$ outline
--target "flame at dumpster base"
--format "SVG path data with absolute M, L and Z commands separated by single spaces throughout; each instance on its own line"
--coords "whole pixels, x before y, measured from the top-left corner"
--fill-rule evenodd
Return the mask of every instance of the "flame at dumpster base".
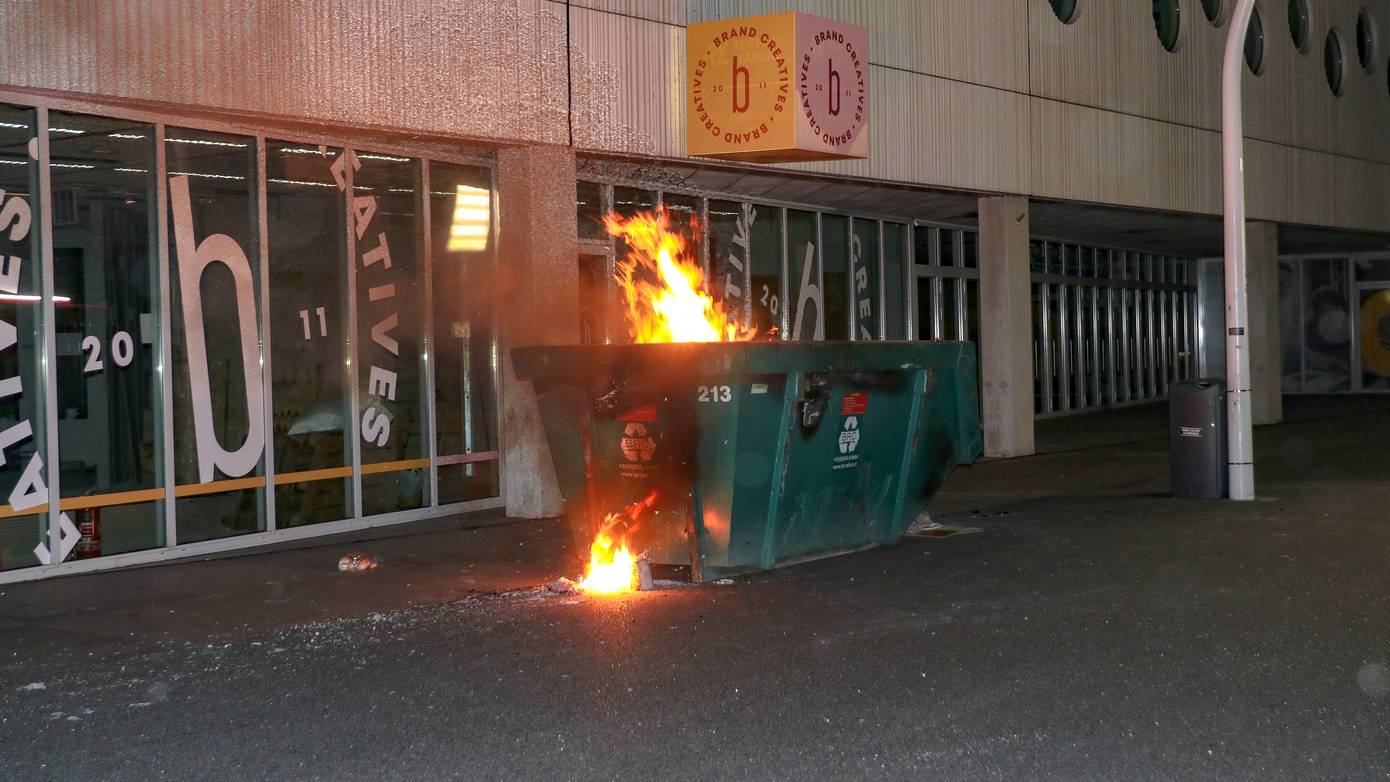
M 756 338 L 757 330 L 739 323 L 713 296 L 701 265 L 689 250 L 693 243 L 672 224 L 670 216 L 662 206 L 653 211 L 641 211 L 626 219 L 614 211 L 604 218 L 604 227 L 610 235 L 623 239 L 628 249 L 624 257 L 618 261 L 615 279 L 624 296 L 630 336 L 635 343 L 746 341 Z M 698 235 L 699 225 L 692 219 L 689 230 Z
M 591 594 L 620 594 L 635 591 L 638 583 L 637 558 L 630 549 L 627 540 L 641 522 L 641 515 L 656 503 L 657 494 L 654 490 L 645 498 L 628 506 L 622 510 L 607 515 L 590 548 L 590 555 L 585 574 L 577 583 L 578 589 Z

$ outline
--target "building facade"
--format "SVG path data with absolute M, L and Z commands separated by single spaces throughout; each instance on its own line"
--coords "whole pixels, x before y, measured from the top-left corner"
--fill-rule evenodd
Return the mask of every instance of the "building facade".
M 784 340 L 968 339 L 979 343 L 987 452 L 1004 456 L 1030 453 L 1035 418 L 1162 399 L 1172 381 L 1222 370 L 1219 68 L 1233 0 L 762 0 L 281 0 L 266 3 L 60 0 L 0 5 L 0 361 L 0 582 L 133 564 L 468 511 L 553 515 L 560 507 L 530 388 L 511 377 L 506 349 L 519 344 L 625 340 L 611 281 L 617 249 L 598 219 L 658 205 L 697 219 L 699 255 L 725 306 Z M 1243 46 L 1255 422 L 1278 421 L 1280 392 L 1390 391 L 1390 7 L 1370 0 L 1262 0 Z M 865 159 L 767 165 L 698 159 L 686 155 L 687 24 L 794 9 L 868 28 L 869 153 Z

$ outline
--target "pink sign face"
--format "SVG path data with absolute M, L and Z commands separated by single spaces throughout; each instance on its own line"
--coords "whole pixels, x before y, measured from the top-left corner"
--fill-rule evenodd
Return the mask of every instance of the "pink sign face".
M 865 28 L 804 14 L 797 14 L 797 58 L 795 78 L 798 96 L 798 148 L 819 151 L 835 156 L 866 157 L 868 153 L 868 36 Z

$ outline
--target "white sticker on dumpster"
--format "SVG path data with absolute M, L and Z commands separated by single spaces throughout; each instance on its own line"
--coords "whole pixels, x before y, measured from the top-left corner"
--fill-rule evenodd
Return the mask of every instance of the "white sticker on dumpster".
M 840 454 L 833 459 L 833 470 L 853 468 L 859 460 L 859 456 L 856 452 L 861 438 L 858 417 L 851 414 L 843 419 L 842 428 L 838 441 L 838 449 Z
M 1203 436 L 1202 427 L 1180 427 L 1180 433 L 1182 437 L 1199 438 Z

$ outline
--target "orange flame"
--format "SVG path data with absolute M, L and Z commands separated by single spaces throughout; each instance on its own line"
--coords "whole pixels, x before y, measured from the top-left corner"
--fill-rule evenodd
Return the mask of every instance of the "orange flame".
M 587 573 L 578 583 L 578 587 L 587 593 L 602 594 L 615 594 L 633 591 L 637 585 L 636 560 L 625 543 L 615 547 L 614 541 L 606 534 L 600 533 L 592 543 Z
M 608 514 L 590 549 L 590 557 L 586 572 L 576 585 L 584 592 L 595 594 L 617 594 L 635 591 L 637 587 L 637 557 L 630 550 L 625 539 L 635 525 L 639 523 L 641 514 L 655 505 L 657 494 L 654 490 L 642 500 L 635 502 L 618 512 Z
M 628 305 L 626 315 L 632 340 L 637 343 L 742 341 L 754 339 L 756 330 L 734 321 L 709 292 L 706 279 L 698 261 L 690 256 L 688 240 L 674 229 L 664 208 L 658 207 L 654 212 L 638 212 L 628 219 L 612 212 L 604 218 L 604 225 L 609 234 L 623 239 L 628 247 L 625 257 L 619 261 L 615 277 Z

